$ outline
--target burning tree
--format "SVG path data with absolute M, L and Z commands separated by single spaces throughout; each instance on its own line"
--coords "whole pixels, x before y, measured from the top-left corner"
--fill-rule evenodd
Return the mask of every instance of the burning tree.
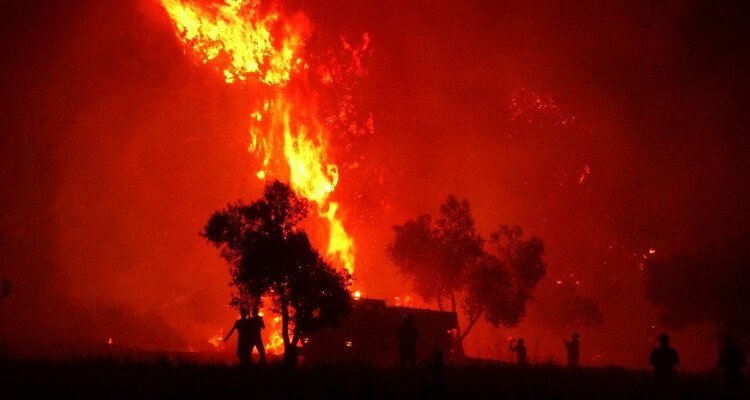
M 329 234 L 326 256 L 338 266 L 353 274 L 355 262 L 354 240 L 349 234 L 342 219 L 340 203 L 329 198 L 338 185 L 340 170 L 334 159 L 334 145 L 339 144 L 342 149 L 350 146 L 348 141 L 372 131 L 372 118 L 359 118 L 351 91 L 356 78 L 365 73 L 361 60 L 369 45 L 369 36 L 364 33 L 361 46 L 352 45 L 342 36 L 337 47 L 323 46 L 319 55 L 315 51 L 322 39 L 313 36 L 314 26 L 302 12 L 287 13 L 282 4 L 274 1 L 250 0 L 199 1 L 194 0 L 159 0 L 173 23 L 177 36 L 196 62 L 216 70 L 227 84 L 248 90 L 248 116 L 249 122 L 248 149 L 260 163 L 256 176 L 261 180 L 278 179 L 289 182 L 298 194 L 317 206 L 317 216 L 327 223 Z M 329 107 L 318 107 L 325 102 Z
M 340 318 L 349 312 L 351 305 L 351 296 L 348 289 L 350 278 L 348 273 L 336 271 L 311 245 L 306 233 L 297 226 L 308 214 L 309 202 L 295 193 L 289 185 L 276 181 L 267 184 L 262 198 L 250 204 L 239 202 L 229 205 L 211 216 L 202 234 L 210 242 L 221 250 L 221 255 L 230 266 L 231 283 L 236 289 L 232 303 L 237 308 L 247 304 L 259 304 L 263 296 L 271 300 L 274 310 L 281 315 L 284 350 L 284 364 L 291 366 L 297 365 L 297 347 L 302 334 L 321 327 L 336 325 Z
M 545 274 L 546 266 L 542 258 L 544 248 L 542 240 L 536 236 L 524 241 L 521 228 L 517 226 L 502 226 L 490 235 L 490 242 L 486 244 L 476 230 L 475 223 L 467 200 L 460 201 L 452 194 L 440 208 L 440 217 L 436 221 L 427 213 L 394 227 L 395 237 L 388 247 L 388 252 L 391 259 L 410 280 L 416 293 L 426 301 L 434 301 L 440 310 L 456 311 L 461 307 L 468 321 L 464 330 L 459 326 L 456 333 L 456 349 L 459 355 L 463 354 L 462 342 L 482 316 L 495 326 L 514 326 L 522 319 L 533 289 Z

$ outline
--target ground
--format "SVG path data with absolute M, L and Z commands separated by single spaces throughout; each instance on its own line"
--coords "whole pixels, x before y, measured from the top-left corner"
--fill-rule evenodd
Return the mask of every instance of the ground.
M 159 360 L 142 361 L 106 359 L 58 361 L 0 361 L 0 383 L 3 389 L 2 398 L 37 398 L 43 394 L 64 398 L 241 398 L 363 398 L 368 399 L 421 398 L 553 399 L 650 399 L 650 376 L 648 372 L 618 368 L 584 368 L 574 371 L 551 365 L 532 366 L 524 369 L 501 363 L 475 361 L 466 365 L 445 367 L 441 390 L 426 365 L 412 370 L 379 369 L 358 365 L 303 367 L 295 371 L 288 371 L 279 366 L 242 368 L 218 363 L 214 364 L 170 361 L 167 357 Z M 715 373 L 679 375 L 676 398 L 697 399 L 722 397 L 722 388 Z

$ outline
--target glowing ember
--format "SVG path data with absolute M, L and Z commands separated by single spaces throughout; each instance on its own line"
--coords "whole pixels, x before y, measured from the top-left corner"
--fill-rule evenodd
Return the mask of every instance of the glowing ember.
M 354 299 L 356 300 L 360 300 L 361 296 L 362 295 L 360 291 L 355 291 L 353 294 Z
M 107 344 L 111 346 L 113 343 L 113 339 L 110 337 L 109 339 L 108 337 Z
M 221 349 L 224 343 L 223 338 L 223 329 L 222 329 L 215 335 L 210 338 L 209 337 L 208 343 L 210 344 L 217 350 Z
M 526 87 L 522 87 L 515 90 L 511 98 L 510 110 L 511 114 L 511 119 L 528 123 L 534 123 L 541 119 L 550 121 L 552 124 L 560 126 L 568 126 L 574 123 L 576 118 L 562 111 L 550 94 L 540 94 Z
M 578 184 L 583 184 L 587 177 L 590 175 L 591 171 L 589 166 L 587 164 L 581 172 L 580 172 L 578 180 Z

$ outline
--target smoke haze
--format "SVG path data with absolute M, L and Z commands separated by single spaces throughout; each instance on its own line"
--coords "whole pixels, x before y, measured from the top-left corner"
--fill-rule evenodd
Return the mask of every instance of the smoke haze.
M 748 13 L 737 5 L 708 2 L 603 2 L 385 1 L 296 1 L 283 2 L 288 10 L 304 11 L 320 36 L 339 46 L 339 34 L 355 40 L 368 31 L 372 48 L 359 89 L 363 109 L 374 114 L 375 134 L 354 146 L 359 165 L 344 167 L 334 196 L 357 248 L 356 278 L 366 297 L 391 299 L 412 293 L 386 258 L 385 247 L 393 235 L 391 227 L 424 212 L 433 213 L 449 193 L 470 201 L 480 231 L 484 236 L 501 224 L 519 224 L 527 234 L 545 239 L 548 270 L 521 325 L 511 331 L 478 325 L 464 344 L 469 355 L 507 359 L 507 336 L 525 336 L 532 358 L 563 360 L 562 336 L 580 330 L 584 365 L 616 363 L 641 368 L 663 327 L 645 295 L 642 264 L 650 249 L 663 256 L 690 247 L 706 248 L 748 231 L 748 167 Z M 263 184 L 254 176 L 259 164 L 248 152 L 248 91 L 227 86 L 216 72 L 193 63 L 175 37 L 171 22 L 155 0 L 78 2 L 8 1 L 0 12 L 2 107 L 3 130 L 0 139 L 0 275 L 13 281 L 13 294 L 0 305 L 0 332 L 13 352 L 32 354 L 69 344 L 82 347 L 104 344 L 109 337 L 126 346 L 153 349 L 205 349 L 208 338 L 235 319 L 229 307 L 228 267 L 198 234 L 212 211 L 240 198 L 257 199 Z M 699 324 L 673 336 L 687 369 L 707 368 L 715 364 L 714 328 Z

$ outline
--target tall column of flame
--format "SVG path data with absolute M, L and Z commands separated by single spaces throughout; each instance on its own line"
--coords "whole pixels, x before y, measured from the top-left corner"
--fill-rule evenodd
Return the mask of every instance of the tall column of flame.
M 318 121 L 312 96 L 305 96 L 303 84 L 290 89 L 296 77 L 302 75 L 310 68 L 302 57 L 303 42 L 310 32 L 310 24 L 304 15 L 286 16 L 275 6 L 261 7 L 260 0 L 227 0 L 222 4 L 199 5 L 183 0 L 160 0 L 175 25 L 178 37 L 200 62 L 208 65 L 222 73 L 227 84 L 244 85 L 254 81 L 270 89 L 270 94 L 260 101 L 261 106 L 250 114 L 250 137 L 249 150 L 261 160 L 262 168 L 257 174 L 258 178 L 265 179 L 277 176 L 289 181 L 298 194 L 317 204 L 319 216 L 328 221 L 329 230 L 328 257 L 351 273 L 354 269 L 354 245 L 338 214 L 339 204 L 328 199 L 338 183 L 338 167 L 329 160 L 329 131 Z M 281 157 L 285 165 L 279 164 Z

